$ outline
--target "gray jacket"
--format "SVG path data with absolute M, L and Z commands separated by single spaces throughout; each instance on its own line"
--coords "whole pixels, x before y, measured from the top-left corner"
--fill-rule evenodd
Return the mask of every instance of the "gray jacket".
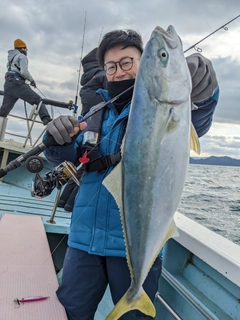
M 25 80 L 34 81 L 33 77 L 31 75 L 28 70 L 28 58 L 18 50 L 17 49 L 13 49 L 8 51 L 8 59 L 7 68 L 9 68 L 10 61 L 11 63 L 10 70 L 19 73 Z M 12 59 L 12 63 L 11 61 Z

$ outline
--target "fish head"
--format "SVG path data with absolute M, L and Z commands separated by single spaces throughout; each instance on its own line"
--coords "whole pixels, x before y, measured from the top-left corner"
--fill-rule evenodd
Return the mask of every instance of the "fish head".
M 175 104 L 179 104 L 189 99 L 192 87 L 190 74 L 183 51 L 181 39 L 180 39 L 173 26 L 170 25 L 166 30 L 158 26 L 153 31 L 151 37 L 146 46 L 140 61 L 141 68 L 138 69 L 143 73 L 139 78 L 144 79 L 145 88 L 151 98 L 163 103 Z

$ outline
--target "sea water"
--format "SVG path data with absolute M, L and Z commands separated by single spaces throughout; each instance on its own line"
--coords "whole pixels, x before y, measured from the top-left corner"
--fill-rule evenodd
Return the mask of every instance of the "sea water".
M 237 244 L 240 245 L 240 167 L 226 166 L 204 165 L 189 164 L 188 171 L 182 196 L 178 211 L 193 220 Z

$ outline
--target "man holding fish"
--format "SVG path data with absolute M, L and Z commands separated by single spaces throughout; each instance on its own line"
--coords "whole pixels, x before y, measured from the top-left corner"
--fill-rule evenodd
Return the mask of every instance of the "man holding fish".
M 198 138 L 207 132 L 211 126 L 212 118 L 218 99 L 219 91 L 215 73 L 210 61 L 197 52 L 185 59 L 180 38 L 173 27 L 166 30 L 156 26 L 143 52 L 141 35 L 132 30 L 116 30 L 106 34 L 100 44 L 97 55 L 100 66 L 106 71 L 107 90 L 97 90 L 104 102 L 119 95 L 118 99 L 90 117 L 86 123 L 80 122 L 70 116 L 60 116 L 47 125 L 47 130 L 60 146 L 49 147 L 45 152 L 48 161 L 55 166 L 65 160 L 84 163 L 85 171 L 75 200 L 68 242 L 68 249 L 64 261 L 62 282 L 56 294 L 66 310 L 69 320 L 92 320 L 108 284 L 115 307 L 106 319 L 152 319 L 156 316 L 153 302 L 158 286 L 162 263 L 160 251 L 168 238 L 177 234 L 173 216 L 179 203 L 185 179 L 189 155 L 190 146 L 199 153 Z

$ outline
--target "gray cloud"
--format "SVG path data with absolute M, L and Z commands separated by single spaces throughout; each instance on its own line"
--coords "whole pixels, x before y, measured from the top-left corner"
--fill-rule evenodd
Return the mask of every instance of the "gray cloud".
M 217 106 L 216 111 L 214 115 L 214 119 L 216 122 L 231 123 L 235 123 L 240 124 L 240 62 L 236 60 L 232 60 L 231 57 L 227 57 L 223 58 L 213 59 L 213 64 L 215 68 L 220 89 L 220 93 L 219 102 Z
M 209 154 L 222 155 L 220 156 L 227 155 L 234 158 L 240 159 L 240 136 L 235 136 L 231 137 L 212 135 L 206 135 L 200 139 L 200 141 L 202 153 Z
M 43 94 L 48 98 L 66 102 L 70 99 L 74 99 L 76 94 L 79 65 L 82 49 L 83 33 L 85 12 L 87 13 L 85 35 L 83 51 L 83 56 L 99 44 L 100 36 L 111 30 L 121 28 L 131 28 L 140 32 L 145 44 L 148 40 L 153 29 L 158 25 L 167 28 L 170 23 L 175 27 L 183 42 L 184 49 L 188 48 L 195 43 L 236 16 L 240 10 L 240 0 L 231 0 L 226 8 L 226 0 L 201 0 L 183 1 L 179 0 L 165 1 L 154 0 L 150 2 L 145 0 L 121 0 L 89 1 L 77 0 L 66 1 L 44 0 L 35 1 L 29 0 L 16 0 L 8 1 L 0 0 L 1 11 L 0 16 L 1 25 L 0 34 L 1 39 L 0 62 L 0 89 L 3 88 L 7 51 L 12 48 L 14 39 L 21 38 L 28 44 L 29 68 Z M 214 115 L 214 122 L 239 124 L 240 120 L 239 114 L 240 89 L 239 91 L 240 55 L 234 56 L 236 52 L 240 52 L 240 44 L 238 40 L 240 33 L 240 18 L 228 25 L 228 32 L 222 29 L 199 45 L 203 50 L 203 54 L 212 61 L 216 72 L 220 88 L 220 99 Z M 210 145 L 213 152 L 223 152 L 222 148 L 230 148 L 227 152 L 231 152 L 237 142 L 235 138 L 231 141 L 222 139 L 207 135 L 203 147 L 210 151 Z M 22 112 L 23 105 L 20 100 L 13 110 L 17 113 Z M 230 53 L 226 54 L 225 50 L 229 49 Z M 186 54 L 194 53 L 193 49 Z M 62 114 L 68 111 L 60 110 Z M 238 31 L 238 36 L 233 33 Z

